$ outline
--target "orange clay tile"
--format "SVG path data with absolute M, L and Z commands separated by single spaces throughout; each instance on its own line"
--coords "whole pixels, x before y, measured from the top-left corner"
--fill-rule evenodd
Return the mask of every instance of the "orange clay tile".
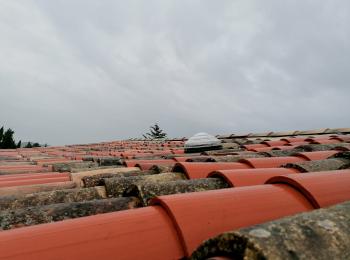
M 135 166 L 135 167 L 139 167 L 142 171 L 146 170 L 150 170 L 153 166 L 157 165 L 164 166 L 174 166 L 175 164 L 174 160 L 169 162 L 151 163 L 137 163 Z
M 311 142 L 313 144 L 329 144 L 340 143 L 341 141 L 337 139 L 316 139 Z
M 70 174 L 66 172 L 67 173 L 61 173 L 55 172 L 51 173 L 45 172 L 46 173 L 42 173 L 24 174 L 4 175 L 0 176 L 0 183 L 4 181 L 9 181 L 26 180 L 30 180 L 48 178 L 66 177 L 70 177 Z
M 283 183 L 291 186 L 300 191 L 304 196 L 308 198 L 315 208 L 326 207 L 334 204 L 343 202 L 350 199 L 350 170 L 338 170 L 334 171 L 328 171 L 316 173 L 299 174 L 295 175 L 279 176 L 269 179 L 266 183 L 270 184 Z
M 204 178 L 211 172 L 216 170 L 233 169 L 244 169 L 251 168 L 250 166 L 240 163 L 217 163 L 207 162 L 203 163 L 189 162 L 186 162 L 182 163 L 176 163 L 172 170 L 174 172 L 180 172 L 186 174 L 187 178 L 191 179 Z
M 335 139 L 340 141 L 343 142 L 350 142 L 350 136 L 346 135 L 342 136 L 343 135 L 338 135 L 340 136 L 330 138 L 330 140 L 331 140 Z
M 271 147 L 274 146 L 281 146 L 288 143 L 288 141 L 284 140 L 278 140 L 274 141 L 265 141 L 260 144 L 265 144 Z
M 59 222 L 28 227 L 7 231 L 0 232 L 0 259 L 4 258 L 14 260 L 75 259 L 93 260 L 100 259 L 179 259 L 184 256 L 175 228 L 171 220 L 161 207 L 144 207 L 146 208 L 135 209 L 86 217 Z
M 301 142 L 306 142 L 304 141 L 309 138 L 305 137 L 293 137 L 295 138 L 291 137 L 286 137 L 288 138 L 283 138 L 280 140 L 284 140 L 290 143 Z
M 248 150 L 254 149 L 257 148 L 268 147 L 268 145 L 266 144 L 249 144 L 247 145 L 243 145 L 244 148 Z
M 63 182 L 70 181 L 70 177 L 68 176 L 63 176 L 65 177 L 46 178 L 35 179 L 23 180 L 13 180 L 1 181 L 0 184 L 0 188 L 3 187 L 7 187 L 20 186 L 27 185 L 40 184 L 58 182 Z
M 260 169 L 253 169 L 231 170 L 221 170 L 210 173 L 207 177 L 222 178 L 233 187 L 249 186 L 254 185 L 258 185 L 263 184 L 272 177 L 282 175 L 286 175 L 290 174 L 299 173 L 299 171 L 295 169 L 279 168 L 264 168 Z
M 153 199 L 151 204 L 156 205 L 161 205 L 166 209 L 173 220 L 176 226 L 187 254 L 189 255 L 199 246 L 202 241 L 219 234 L 223 232 L 260 223 L 286 216 L 313 209 L 312 205 L 305 199 L 303 195 L 286 185 L 259 185 L 255 186 L 250 186 L 192 193 L 163 196 Z
M 323 160 L 328 158 L 340 152 L 335 150 L 331 150 L 329 151 L 322 151 L 308 152 L 304 152 L 295 154 L 295 156 L 298 156 L 306 159 L 307 160 Z
M 289 163 L 301 162 L 307 160 L 301 157 L 289 156 L 285 156 L 287 157 L 279 157 L 259 158 L 251 158 L 243 159 L 239 160 L 239 163 L 242 163 L 248 165 L 252 168 L 270 168 L 279 167 L 284 164 Z
M 124 165 L 128 167 L 135 167 L 136 164 L 145 163 L 159 164 L 164 163 L 172 163 L 176 161 L 172 160 L 163 159 L 161 160 L 125 160 Z

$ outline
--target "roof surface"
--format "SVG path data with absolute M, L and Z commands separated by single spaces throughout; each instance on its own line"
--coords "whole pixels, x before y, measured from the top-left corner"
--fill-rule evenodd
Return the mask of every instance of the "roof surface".
M 349 229 L 342 230 L 341 234 L 334 231 L 336 227 L 346 227 L 346 218 L 333 216 L 329 223 L 325 217 L 318 219 L 318 211 L 350 200 L 350 128 L 317 130 L 219 135 L 221 148 L 193 153 L 185 153 L 185 139 L 154 141 L 134 140 L 24 149 L 0 150 L 0 236 L 0 259 L 92 259 L 101 258 L 134 259 L 174 259 L 222 257 L 229 259 L 296 259 L 309 259 L 315 256 L 314 247 L 324 240 L 323 254 L 316 257 L 326 259 L 334 251 L 336 256 L 347 253 L 345 247 L 329 242 L 334 237 L 342 235 L 342 241 L 350 241 Z M 296 243 L 290 251 L 286 247 L 292 238 L 279 232 L 272 232 L 274 227 L 286 227 L 290 224 L 301 230 L 299 221 L 310 216 L 313 220 L 309 229 L 314 230 L 316 235 L 299 236 L 309 247 Z M 318 221 L 332 227 L 320 231 L 313 226 Z M 338 206 L 345 212 L 349 207 Z M 255 240 L 254 235 L 260 238 L 264 240 Z M 226 243 L 224 249 L 220 243 Z M 236 239 L 244 236 L 243 240 Z M 242 251 L 235 251 L 239 247 Z

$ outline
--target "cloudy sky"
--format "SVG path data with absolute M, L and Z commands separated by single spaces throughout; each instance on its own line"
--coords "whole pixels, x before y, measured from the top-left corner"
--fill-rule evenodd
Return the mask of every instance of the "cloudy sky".
M 289 130 L 302 130 L 327 127 L 349 127 L 350 89 L 350 2 L 346 0 L 301 1 L 289 0 L 242 1 L 236 0 L 171 0 L 124 1 L 110 0 L 99 1 L 79 0 L 63 1 L 31 0 L 0 0 L 0 124 L 15 129 L 17 139 L 36 141 L 53 145 L 113 140 L 141 136 L 156 121 L 171 137 L 187 136 L 204 131 L 214 134 Z

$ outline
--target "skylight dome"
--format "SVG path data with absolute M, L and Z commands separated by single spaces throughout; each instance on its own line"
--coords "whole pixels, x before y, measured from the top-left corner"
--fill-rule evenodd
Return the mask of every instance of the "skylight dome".
M 185 142 L 185 149 L 197 148 L 208 147 L 212 147 L 221 146 L 221 141 L 215 137 L 207 133 L 198 133 L 196 134 L 190 138 L 189 138 L 187 142 Z

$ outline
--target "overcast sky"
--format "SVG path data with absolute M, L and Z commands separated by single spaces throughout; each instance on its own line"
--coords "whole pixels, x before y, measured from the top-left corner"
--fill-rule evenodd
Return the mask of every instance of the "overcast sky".
M 148 131 L 148 127 L 156 122 L 172 137 L 189 136 L 202 131 L 214 134 L 290 130 L 302 130 L 327 127 L 350 127 L 350 83 L 350 2 L 333 0 L 311 1 L 280 0 L 250 1 L 219 0 L 125 1 L 108 0 L 98 1 L 79 0 L 63 1 L 0 0 L 0 124 L 15 129 L 17 139 L 36 141 L 50 145 L 93 142 L 138 137 Z

